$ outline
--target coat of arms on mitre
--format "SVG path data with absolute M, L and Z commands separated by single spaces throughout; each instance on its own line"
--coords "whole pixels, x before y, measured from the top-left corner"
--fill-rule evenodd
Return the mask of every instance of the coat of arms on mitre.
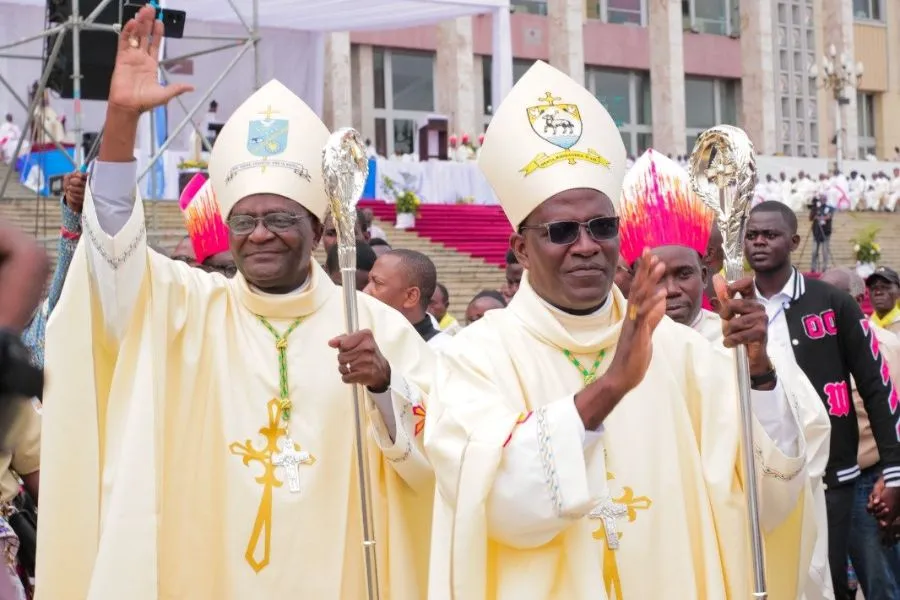
M 250 154 L 262 158 L 273 156 L 283 153 L 287 147 L 289 123 L 288 119 L 272 119 L 272 113 L 277 112 L 269 108 L 261 115 L 265 118 L 250 120 L 247 142 L 247 149 Z
M 580 140 L 583 129 L 583 123 L 580 111 L 576 104 L 561 102 L 562 98 L 556 97 L 549 90 L 544 96 L 538 99 L 540 103 L 526 108 L 527 117 L 532 129 L 540 138 L 562 150 L 552 155 L 540 153 L 527 165 L 521 170 L 526 176 L 540 168 L 545 168 L 564 161 L 574 165 L 578 161 L 585 161 L 606 167 L 610 165 L 609 161 L 591 148 L 584 151 L 571 150 L 573 146 Z
M 259 113 L 260 118 L 249 120 L 246 147 L 248 153 L 258 159 L 236 164 L 227 173 L 225 183 L 230 184 L 239 173 L 252 169 L 258 169 L 258 173 L 265 173 L 267 168 L 287 169 L 308 182 L 312 179 L 305 166 L 295 160 L 279 159 L 272 159 L 282 154 L 287 150 L 290 120 L 272 117 L 279 112 L 270 105 L 264 110 Z

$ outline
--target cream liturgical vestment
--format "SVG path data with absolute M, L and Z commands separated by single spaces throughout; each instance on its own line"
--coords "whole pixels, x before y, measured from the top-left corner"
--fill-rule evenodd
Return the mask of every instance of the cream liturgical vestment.
M 828 531 L 823 479 L 828 458 L 831 430 L 830 420 L 818 395 L 806 376 L 799 368 L 792 356 L 785 356 L 776 345 L 770 345 L 767 350 L 781 382 L 801 423 L 806 444 L 806 471 L 808 480 L 806 492 L 787 525 L 765 536 L 770 598 L 795 597 L 805 600 L 834 599 L 828 561 Z M 796 574 L 798 578 L 797 594 L 777 594 L 772 585 L 790 585 L 790 565 L 780 561 L 783 546 L 797 543 L 797 524 L 801 526 L 800 551 Z M 721 318 L 713 312 L 702 309 L 692 327 L 713 344 L 721 344 L 723 339 Z
M 98 212 L 99 194 L 112 192 L 95 171 L 84 204 L 84 240 L 75 254 L 63 294 L 48 330 L 44 431 L 38 598 L 42 600 L 271 599 L 359 600 L 365 596 L 362 540 L 351 387 L 342 383 L 331 339 L 345 331 L 342 293 L 313 261 L 308 281 L 298 292 L 280 295 L 259 294 L 239 275 L 231 280 L 188 267 L 148 250 L 142 205 L 139 199 L 120 231 L 109 237 Z M 378 407 L 370 409 L 369 451 L 382 598 L 419 600 L 425 596 L 433 481 L 420 446 L 421 413 L 432 371 L 432 352 L 400 314 L 361 293 L 358 298 L 360 328 L 370 328 L 392 368 L 390 396 L 396 428 L 394 442 Z M 251 96 L 254 110 L 282 111 L 275 131 L 292 130 L 285 152 L 262 173 L 245 166 L 235 181 L 250 195 L 254 177 L 262 189 L 295 199 L 321 218 L 324 207 L 316 187 L 295 182 L 292 189 L 270 179 L 285 165 L 305 164 L 314 183 L 322 185 L 316 169 L 328 130 L 276 81 Z M 259 315 L 286 338 L 287 387 L 292 413 L 287 426 L 281 416 L 278 343 Z M 228 149 L 230 128 L 248 131 L 242 106 L 224 128 L 215 150 Z M 217 174 L 211 163 L 214 191 L 228 185 Z M 305 153 L 291 150 L 294 143 L 304 145 Z
M 596 313 L 575 317 L 549 305 L 532 288 L 527 270 L 518 293 L 506 309 L 492 311 L 457 335 L 438 357 L 426 418 L 425 448 L 437 476 L 428 598 L 435 600 L 653 600 L 665 598 L 713 600 L 748 598 L 751 590 L 749 544 L 739 451 L 740 420 L 732 358 L 693 331 L 664 318 L 653 335 L 652 359 L 643 381 L 618 403 L 599 431 L 586 432 L 572 397 L 608 369 L 616 350 L 627 304 L 615 286 Z M 594 189 L 616 200 L 621 192 L 627 154 L 614 121 L 592 94 L 556 69 L 539 61 L 522 77 L 498 109 L 485 136 L 478 163 L 494 189 L 514 229 L 545 201 L 568 189 Z M 773 529 L 792 513 L 802 489 L 805 448 L 797 422 L 792 428 L 756 424 L 763 524 Z M 786 401 L 779 390 L 753 393 L 754 405 Z M 531 252 L 551 243 L 540 230 L 525 234 L 536 236 Z M 555 248 L 543 261 L 552 264 L 564 252 Z M 592 262 L 603 264 L 605 253 L 593 249 Z M 776 440 L 766 432 L 780 428 Z
M 431 598 L 527 600 L 604 598 L 634 600 L 672 597 L 710 600 L 747 598 L 750 592 L 749 543 L 739 458 L 739 416 L 732 358 L 700 336 L 664 317 L 653 337 L 653 359 L 643 382 L 621 401 L 604 423 L 601 440 L 587 438 L 572 397 L 585 386 L 581 375 L 562 352 L 568 349 L 585 365 L 604 352 L 598 375 L 604 373 L 615 351 L 626 303 L 616 289 L 598 314 L 576 317 L 551 308 L 534 293 L 525 275 L 518 293 L 507 309 L 489 312 L 477 323 L 464 329 L 440 356 L 426 419 L 426 447 L 438 481 L 433 529 Z M 804 447 L 793 458 L 783 455 L 759 425 L 755 426 L 763 507 L 763 523 L 771 530 L 792 513 L 803 484 Z M 780 560 L 799 561 L 789 553 Z

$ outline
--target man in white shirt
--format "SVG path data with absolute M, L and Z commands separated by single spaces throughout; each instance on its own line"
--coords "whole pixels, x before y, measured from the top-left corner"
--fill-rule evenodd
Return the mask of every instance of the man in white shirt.
M 14 123 L 12 114 L 6 114 L 4 122 L 0 126 L 0 160 L 8 163 L 13 161 L 12 155 L 21 136 L 21 129 Z
M 885 205 L 885 209 L 892 212 L 896 210 L 897 203 L 900 198 L 900 168 L 894 168 L 893 173 L 893 180 L 891 178 L 889 192 Z

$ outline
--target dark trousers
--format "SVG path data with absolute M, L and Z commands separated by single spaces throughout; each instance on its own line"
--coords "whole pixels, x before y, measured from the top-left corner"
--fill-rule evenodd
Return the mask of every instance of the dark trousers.
M 849 541 L 850 558 L 866 600 L 900 600 L 900 588 L 896 579 L 900 576 L 900 546 L 896 545 L 886 547 L 882 545 L 877 523 L 874 517 L 867 512 L 868 497 L 872 491 L 875 483 L 880 475 L 881 468 L 877 465 L 864 470 L 858 480 L 853 515 L 853 523 Z
M 828 527 L 829 563 L 835 596 L 835 600 L 852 600 L 855 596 L 855 592 L 849 589 L 847 568 L 848 562 L 849 542 L 854 504 L 856 496 L 856 481 L 849 484 L 827 489 L 825 493 Z

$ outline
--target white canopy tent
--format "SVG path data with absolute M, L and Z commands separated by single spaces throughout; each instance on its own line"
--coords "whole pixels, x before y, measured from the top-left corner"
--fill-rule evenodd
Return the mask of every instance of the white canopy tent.
M 510 33 L 509 0 L 166 0 L 161 5 L 187 11 L 188 17 L 184 40 L 168 40 L 167 57 L 210 50 L 211 45 L 231 44 L 236 49 L 244 39 L 259 36 L 256 60 L 240 59 L 229 79 L 237 80 L 237 85 L 222 85 L 216 95 L 223 113 L 227 115 L 252 91 L 254 84 L 274 77 L 283 81 L 321 115 L 325 74 L 324 37 L 328 32 L 397 29 L 432 24 L 456 18 L 481 14 L 492 14 L 493 27 L 492 96 L 498 103 L 512 87 L 512 53 Z M 46 0 L 0 0 L 0 47 L 43 31 Z M 194 59 L 194 73 L 190 76 L 173 76 L 173 80 L 191 82 L 197 91 L 184 100 L 191 106 L 197 94 L 207 91 L 228 61 L 222 58 L 211 58 L 207 55 Z M 40 74 L 39 62 L 0 58 L 0 72 L 21 94 Z M 0 89 L 0 111 L 24 115 L 4 90 Z M 37 40 L 18 47 L 16 54 L 41 56 L 43 40 Z M 102 118 L 102 113 L 85 106 L 88 128 L 97 127 L 97 117 Z
M 396 29 L 432 24 L 456 18 L 481 14 L 492 14 L 493 29 L 492 96 L 498 103 L 512 87 L 512 59 L 509 0 L 161 0 L 162 6 L 186 11 L 188 15 L 184 39 L 166 39 L 166 59 L 188 55 L 192 57 L 193 74 L 168 74 L 168 80 L 193 84 L 195 90 L 179 100 L 180 105 L 169 105 L 168 127 L 170 138 L 163 147 L 186 148 L 189 130 L 184 129 L 196 111 L 205 109 L 209 99 L 216 98 L 221 115 L 227 116 L 260 84 L 272 78 L 279 79 L 307 102 L 318 114 L 322 115 L 325 77 L 325 37 L 329 32 Z M 0 0 L 0 47 L 40 34 L 45 28 L 46 0 Z M 41 73 L 41 62 L 33 58 L 42 56 L 44 40 L 36 39 L 4 51 L 0 59 L 0 74 L 21 97 Z M 57 112 L 66 115 L 77 138 L 81 122 L 85 131 L 98 131 L 103 121 L 106 103 L 86 101 L 79 103 L 64 100 L 53 102 Z M 24 122 L 26 112 L 5 88 L 0 88 L 0 113 L 12 112 L 18 122 Z

